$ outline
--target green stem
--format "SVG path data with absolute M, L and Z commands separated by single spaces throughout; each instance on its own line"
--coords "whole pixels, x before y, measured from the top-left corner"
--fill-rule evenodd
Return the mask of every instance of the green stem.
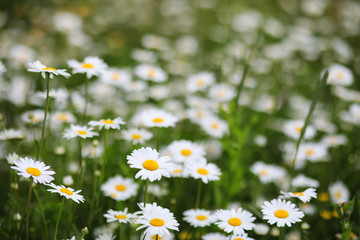
M 84 92 L 85 98 L 85 103 L 83 115 L 82 120 L 82 124 L 84 125 L 86 120 L 87 108 L 89 96 L 88 92 L 88 88 L 89 80 L 86 76 L 85 83 L 85 87 L 84 91 L 86 92 Z
M 48 230 L 48 227 L 45 214 L 42 204 L 41 199 L 40 199 L 38 194 L 36 188 L 33 188 L 34 193 L 39 205 L 40 210 L 41 212 L 41 216 L 45 227 L 45 231 L 46 239 L 49 235 Z
M 285 227 L 281 227 L 283 228 L 280 228 L 280 231 L 279 240 L 284 240 L 285 238 Z
M 46 121 L 47 117 L 49 102 L 49 95 L 50 83 L 50 79 L 48 76 L 47 81 L 47 88 L 46 99 L 45 110 L 43 123 L 42 128 L 41 137 L 37 153 L 36 160 L 39 160 L 41 150 L 43 143 L 44 136 L 45 132 Z
M 156 240 L 158 240 L 158 233 L 156 236 Z
M 199 180 L 197 194 L 195 209 L 198 209 L 200 204 L 200 198 L 201 194 L 202 182 L 203 181 Z
M 107 154 L 107 145 L 108 131 L 109 130 L 105 129 L 104 138 L 104 148 L 102 160 L 102 168 L 100 180 L 100 185 L 102 184 L 105 178 L 105 169 Z
M 33 178 L 31 178 L 30 183 L 28 196 L 26 210 L 26 240 L 30 239 L 29 238 L 29 222 L 30 210 L 30 206 L 32 191 L 33 185 L 32 187 L 33 183 Z
M 119 240 L 123 239 L 122 238 L 122 225 L 120 222 L 119 229 Z
M 146 182 L 144 196 L 144 207 L 146 207 L 147 195 L 148 185 L 149 181 L 147 178 Z
M 58 214 L 56 225 L 55 229 L 54 240 L 56 240 L 57 236 L 58 227 L 61 213 L 62 211 L 64 200 L 66 198 L 62 197 L 62 199 L 60 207 Z
M 80 137 L 78 142 L 79 144 L 79 166 L 80 170 L 79 179 L 79 187 L 81 190 L 82 186 L 82 182 L 83 168 L 82 152 L 82 140 Z

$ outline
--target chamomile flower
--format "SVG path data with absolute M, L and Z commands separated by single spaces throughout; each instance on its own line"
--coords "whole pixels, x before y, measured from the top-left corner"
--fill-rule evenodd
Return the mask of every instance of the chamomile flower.
M 116 222 L 114 221 L 121 223 L 129 223 L 136 219 L 137 215 L 135 214 L 128 213 L 128 208 L 126 208 L 122 211 L 116 211 L 111 209 L 106 212 L 108 213 L 104 214 L 104 218 L 105 217 L 107 222 Z
M 25 178 L 29 178 L 32 177 L 34 182 L 37 183 L 45 184 L 50 183 L 50 182 L 55 179 L 50 175 L 54 175 L 56 173 L 53 171 L 49 171 L 50 166 L 46 166 L 43 162 L 38 161 L 34 161 L 33 159 L 26 157 L 24 158 L 20 157 L 20 159 L 14 162 L 14 166 L 10 167 L 16 170 L 18 175 L 19 175 Z
M 227 102 L 234 98 L 236 94 L 234 89 L 231 85 L 223 83 L 222 83 L 213 86 L 212 85 L 209 91 L 209 96 L 210 98 L 220 102 Z
M 297 159 L 301 160 L 299 161 L 306 159 L 312 162 L 317 162 L 323 160 L 324 160 L 327 155 L 327 147 L 325 144 L 319 143 L 304 143 L 300 145 L 298 151 Z
M 268 223 L 272 225 L 276 223 L 277 227 L 282 227 L 286 225 L 290 227 L 292 223 L 293 224 L 297 222 L 301 222 L 301 218 L 304 217 L 304 213 L 299 210 L 295 205 L 289 201 L 278 199 L 273 199 L 271 202 L 265 201 L 263 206 L 262 207 L 263 219 L 267 220 L 269 222 Z
M 127 162 L 131 168 L 136 168 L 141 170 L 135 175 L 136 180 L 139 176 L 143 180 L 149 179 L 151 183 L 156 180 L 160 180 L 162 176 L 166 177 L 170 177 L 170 173 L 175 169 L 175 165 L 171 162 L 170 164 L 171 158 L 168 156 L 159 157 L 159 153 L 156 150 L 149 147 L 141 148 L 132 152 L 131 155 L 127 156 Z
M 196 228 L 197 227 L 203 227 L 208 226 L 215 222 L 216 222 L 217 218 L 216 217 L 211 211 L 202 209 L 190 209 L 183 212 L 184 216 L 183 220 L 190 224 L 192 226 Z
M 283 126 L 283 130 L 286 135 L 296 140 L 300 137 L 301 132 L 304 125 L 304 121 L 302 120 L 289 120 L 285 122 Z M 304 137 L 304 139 L 310 139 L 314 137 L 316 132 L 315 128 L 310 125 L 308 125 L 305 132 Z
M 220 179 L 221 174 L 220 170 L 215 164 L 211 163 L 207 163 L 206 158 L 202 158 L 196 161 L 190 161 L 185 163 L 186 172 L 192 177 L 196 179 L 200 179 L 206 184 L 210 181 L 216 181 Z
M 192 92 L 201 91 L 208 87 L 209 86 L 215 81 L 215 77 L 213 73 L 207 72 L 202 72 L 189 76 L 189 78 L 187 80 L 186 84 L 188 91 Z
M 8 164 L 13 165 L 15 161 L 18 161 L 20 157 L 15 153 L 10 153 L 5 157 L 8 163 Z
M 92 131 L 93 129 L 86 126 L 82 126 L 76 125 L 71 124 L 71 127 L 65 130 L 63 134 L 63 137 L 67 139 L 70 139 L 78 137 L 85 139 L 87 138 L 91 138 L 98 135 L 98 133 Z
M 103 191 L 105 196 L 109 196 L 114 199 L 118 201 L 123 201 L 128 199 L 136 195 L 137 193 L 138 186 L 132 179 L 128 178 L 124 178 L 120 176 L 116 176 L 109 179 L 101 186 L 101 190 Z
M 55 124 L 55 125 L 59 125 L 63 123 L 72 123 L 76 122 L 76 118 L 75 117 L 72 113 L 68 112 L 55 112 L 51 117 L 51 122 Z
M 286 198 L 288 198 L 295 197 L 299 199 L 303 202 L 306 203 L 306 202 L 310 202 L 311 198 L 317 198 L 317 194 L 315 189 L 313 188 L 309 188 L 304 191 L 300 192 L 285 192 L 281 191 L 281 194 Z
M 70 199 L 76 202 L 77 203 L 84 202 L 85 200 L 83 196 L 79 194 L 82 191 L 80 190 L 75 191 L 75 190 L 69 187 L 66 187 L 62 185 L 58 186 L 52 183 L 48 185 L 54 189 L 49 189 L 47 190 L 53 193 L 57 193 L 63 196 L 67 199 Z
M 24 121 L 26 123 L 34 125 L 41 123 L 44 119 L 44 111 L 39 109 L 36 110 L 28 111 L 22 114 L 21 117 L 22 121 Z
M 249 236 L 245 233 L 241 234 L 231 236 L 230 240 L 254 240 L 253 238 L 247 237 Z
M 33 72 L 41 72 L 42 77 L 45 78 L 46 78 L 46 73 L 50 73 L 49 74 L 50 79 L 52 79 L 54 75 L 59 75 L 63 76 L 67 78 L 71 76 L 69 73 L 67 73 L 65 69 L 57 69 L 43 65 L 38 59 L 37 61 L 28 64 L 29 69 L 28 70 L 28 71 Z
M 110 85 L 119 87 L 123 88 L 131 82 L 131 76 L 129 72 L 125 70 L 115 69 L 116 68 L 112 68 L 105 71 L 101 74 L 100 80 L 105 83 Z
M 178 120 L 174 115 L 170 113 L 160 109 L 150 109 L 142 111 L 140 117 L 142 122 L 144 126 L 149 127 L 171 127 L 175 126 L 175 125 Z
M 178 223 L 171 212 L 167 209 L 159 206 L 152 207 L 154 206 L 150 205 L 145 207 L 147 208 L 143 210 L 135 223 L 142 225 L 135 230 L 139 230 L 145 228 L 144 234 L 157 235 L 162 238 L 165 235 L 170 235 L 169 229 L 178 231 Z
M 202 240 L 227 240 L 230 238 L 220 233 L 206 233 L 208 234 L 204 234 L 202 237 Z
M 292 180 L 292 186 L 295 187 L 315 187 L 315 188 L 319 187 L 319 182 L 317 180 L 304 176 L 306 175 L 301 174 L 297 176 Z
M 212 137 L 217 138 L 221 138 L 226 134 L 228 133 L 228 126 L 226 122 L 214 116 L 212 117 L 200 120 L 200 125 L 203 130 Z
M 243 234 L 246 232 L 243 230 L 251 230 L 253 229 L 255 225 L 253 222 L 255 219 L 251 213 L 241 208 L 236 209 L 238 210 L 233 209 L 229 210 L 218 210 L 216 213 L 217 217 L 219 220 L 216 224 L 219 228 L 224 229 L 225 232 L 235 234 Z
M 168 147 L 168 149 L 175 162 L 177 162 L 194 161 L 204 157 L 205 155 L 205 151 L 203 147 L 197 144 L 187 140 L 176 140 L 171 143 Z
M 167 75 L 161 68 L 150 65 L 144 64 L 140 64 L 142 65 L 137 66 L 134 70 L 135 75 L 141 79 L 156 82 L 163 82 L 167 80 Z
M 152 138 L 153 136 L 154 135 L 150 132 L 144 129 L 134 128 L 130 128 L 130 129 L 122 131 L 122 137 L 126 140 L 131 142 L 134 144 L 139 144 L 137 143 L 143 144 L 148 140 Z
M 90 56 L 85 58 L 83 62 L 77 62 L 79 61 L 73 59 L 68 61 L 67 64 L 73 69 L 73 73 L 86 73 L 87 78 L 91 78 L 93 76 L 100 76 L 100 74 L 104 72 L 107 68 L 107 66 L 102 59 L 92 56 Z
M 255 162 L 251 167 L 250 170 L 259 177 L 261 182 L 263 183 L 274 182 L 282 178 L 286 175 L 286 171 L 282 168 L 275 165 L 266 164 L 258 161 L 259 162 Z
M 6 129 L 0 132 L 0 140 L 19 140 L 24 139 L 24 136 L 21 130 L 17 130 L 10 128 L 12 129 Z
M 330 66 L 328 70 L 329 71 L 329 75 L 327 81 L 328 84 L 335 85 L 340 85 L 347 86 L 352 84 L 353 82 L 353 75 L 351 71 L 347 68 L 344 66 L 337 64 L 333 64 L 335 65 Z
M 329 186 L 330 197 L 334 203 L 341 203 L 349 201 L 350 197 L 350 194 L 348 189 L 341 181 L 337 181 Z
M 329 147 L 335 147 L 337 146 L 346 144 L 347 142 L 348 141 L 346 136 L 345 135 L 337 134 L 326 135 L 322 140 L 322 143 L 326 144 Z
M 90 121 L 89 124 L 91 126 L 98 126 L 100 130 L 101 129 L 103 128 L 103 127 L 108 130 L 109 129 L 116 129 L 120 130 L 120 125 L 126 124 L 125 123 L 122 118 L 118 117 L 114 119 L 102 119 L 98 121 Z

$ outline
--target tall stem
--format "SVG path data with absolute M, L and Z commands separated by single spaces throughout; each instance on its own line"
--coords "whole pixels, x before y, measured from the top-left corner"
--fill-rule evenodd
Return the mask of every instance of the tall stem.
M 202 185 L 202 181 L 200 180 L 199 180 L 197 193 L 197 197 L 196 202 L 195 209 L 198 209 L 200 204 L 201 189 Z
M 82 182 L 83 168 L 82 153 L 82 141 L 80 137 L 78 142 L 79 144 L 79 166 L 80 170 L 79 179 L 79 188 L 82 188 Z
M 146 182 L 144 196 L 144 207 L 146 207 L 147 195 L 148 185 L 149 181 L 147 178 Z
M 55 229 L 54 240 L 56 240 L 57 236 L 58 227 L 59 223 L 60 217 L 62 210 L 64 202 L 64 199 L 66 198 L 62 197 L 62 199 L 60 207 L 58 214 L 56 225 Z
M 158 240 L 158 233 L 156 236 L 156 240 Z
M 120 222 L 119 227 L 119 240 L 123 239 L 122 238 L 122 225 Z
M 89 80 L 86 76 L 85 83 L 85 87 L 84 91 L 85 99 L 85 103 L 83 115 L 82 120 L 82 124 L 84 125 L 86 120 L 87 108 L 89 95 L 88 92 L 88 88 Z
M 50 79 L 51 78 L 47 77 L 47 86 L 46 99 L 45 110 L 43 123 L 42 128 L 41 137 L 37 153 L 36 160 L 39 160 L 41 150 L 43 143 L 44 136 L 45 132 L 46 121 L 47 117 L 49 102 L 49 95 L 50 83 Z
M 33 188 L 34 193 L 39 205 L 42 219 L 44 224 L 45 230 L 45 234 L 47 239 L 49 235 L 48 231 L 48 227 L 45 214 L 42 204 L 41 199 L 40 199 L 38 194 L 36 188 Z
M 102 168 L 100 180 L 100 185 L 102 184 L 104 179 L 105 179 L 105 169 L 107 154 L 107 143 L 108 131 L 109 130 L 105 129 L 104 138 L 104 148 L 102 160 Z
M 32 191 L 33 185 L 32 187 L 33 183 L 33 179 L 31 177 L 30 183 L 28 196 L 26 210 L 26 240 L 30 239 L 29 238 L 29 220 L 30 206 Z

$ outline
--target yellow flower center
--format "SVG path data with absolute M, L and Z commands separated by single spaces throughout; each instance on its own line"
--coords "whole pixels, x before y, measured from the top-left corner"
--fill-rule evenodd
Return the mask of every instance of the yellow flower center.
M 159 168 L 159 167 L 158 163 L 154 160 L 147 160 L 143 163 L 143 167 L 148 170 L 151 171 L 153 171 Z
M 60 190 L 61 192 L 66 194 L 69 195 L 73 195 L 73 192 L 69 190 L 66 188 L 61 188 Z
M 193 152 L 189 149 L 183 149 L 182 151 L 181 149 L 181 154 L 185 156 L 190 156 L 192 153 Z
M 234 238 L 234 240 L 245 240 L 242 238 Z
M 342 193 L 339 191 L 338 190 L 335 194 L 336 197 L 339 198 L 342 196 Z
M 240 226 L 241 224 L 241 220 L 239 218 L 233 217 L 235 218 L 230 218 L 228 221 L 229 224 L 233 226 Z
M 324 202 L 328 201 L 329 199 L 329 195 L 326 193 L 320 193 L 318 196 L 318 200 Z
M 84 63 L 80 66 L 83 68 L 92 69 L 94 68 L 94 65 L 90 63 Z
M 158 235 L 154 235 L 150 238 L 156 240 L 156 237 Z M 158 236 L 157 240 L 158 239 L 159 240 L 163 239 L 163 237 Z
M 118 81 L 120 74 L 117 73 L 113 73 L 111 77 L 112 80 L 114 81 Z
M 212 123 L 211 126 L 213 129 L 217 129 L 219 126 L 220 125 L 216 123 Z
M 182 172 L 182 169 L 177 169 L 173 171 L 173 173 L 178 174 Z
M 111 193 L 110 196 L 114 198 L 118 197 L 117 196 L 117 194 L 113 193 Z
M 82 135 L 86 135 L 87 133 L 87 131 L 77 131 L 78 134 Z
M 57 117 L 58 120 L 66 122 L 68 120 L 68 116 L 65 114 L 58 114 Z
M 299 196 L 303 196 L 303 192 L 294 192 L 293 195 Z
M 136 140 L 139 140 L 143 137 L 141 135 L 137 134 L 132 134 L 132 138 Z
M 196 81 L 197 86 L 202 86 L 204 84 L 204 80 L 201 78 L 197 79 L 197 83 Z
M 164 220 L 163 220 L 159 218 L 153 218 L 150 222 L 151 225 L 157 227 L 159 227 L 165 225 L 165 224 Z
M 207 219 L 207 216 L 203 215 L 200 215 L 196 216 L 196 219 L 200 221 L 203 221 Z
M 56 69 L 55 68 L 47 67 L 46 68 L 42 68 L 42 70 L 47 71 L 56 71 Z
M 126 190 L 126 186 L 121 184 L 117 184 L 119 185 L 116 185 L 115 189 L 116 187 L 116 190 L 121 191 L 125 191 Z
M 315 151 L 312 149 L 308 149 L 306 152 L 307 157 L 308 156 L 313 155 Z
M 202 175 L 208 175 L 208 173 L 207 169 L 202 168 L 198 168 L 200 169 L 197 169 L 197 172 Z
M 153 121 L 155 123 L 160 123 L 164 122 L 164 119 L 162 118 L 154 118 Z
M 28 173 L 32 175 L 37 177 L 41 175 L 41 171 L 39 169 L 31 167 L 29 167 L 26 169 L 27 173 Z
M 269 173 L 265 170 L 263 170 L 258 173 L 260 174 L 258 175 L 265 176 Z
M 155 71 L 153 69 L 149 69 L 147 73 L 147 77 L 152 78 L 155 76 Z
M 116 215 L 115 218 L 120 219 L 125 219 L 128 217 L 125 215 Z
M 299 133 L 302 131 L 302 127 L 298 126 L 297 126 L 295 130 Z
M 326 210 L 322 210 L 321 212 L 320 210 L 320 215 L 323 219 L 327 220 L 331 218 L 331 212 Z
M 102 120 L 102 123 L 107 124 L 113 124 L 115 123 L 111 120 L 109 119 L 107 120 Z
M 290 215 L 289 214 L 286 210 L 280 209 L 274 212 L 276 213 L 274 215 L 278 218 L 286 218 Z
M 344 76 L 343 72 L 339 72 L 336 74 L 336 78 L 340 79 L 341 80 L 342 80 Z

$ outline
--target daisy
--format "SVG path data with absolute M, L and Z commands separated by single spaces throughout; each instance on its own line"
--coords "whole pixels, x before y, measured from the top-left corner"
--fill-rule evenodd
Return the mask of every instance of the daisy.
M 142 225 L 135 230 L 139 230 L 145 228 L 146 228 L 144 234 L 157 235 L 162 238 L 165 235 L 170 235 L 169 229 L 178 231 L 178 223 L 171 212 L 168 209 L 157 206 L 153 207 L 152 205 L 148 204 L 144 210 L 141 213 L 136 222 L 136 223 Z
M 169 44 L 167 39 L 158 35 L 148 34 L 143 37 L 141 41 L 144 47 L 149 49 L 158 50 L 165 50 L 169 48 Z
M 168 149 L 175 162 L 177 162 L 194 161 L 198 159 L 203 158 L 205 155 L 205 151 L 203 147 L 197 144 L 187 140 L 176 140 L 171 143 L 168 147 Z
M 77 203 L 84 202 L 85 200 L 83 196 L 78 193 L 82 191 L 80 190 L 75 191 L 75 190 L 69 187 L 66 187 L 62 185 L 58 186 L 52 183 L 48 185 L 53 188 L 55 189 L 49 189 L 47 190 L 53 193 L 59 193 L 62 197 L 63 195 L 66 199 L 70 199 L 76 202 Z
M 98 135 L 98 133 L 92 132 L 93 128 L 90 128 L 86 126 L 82 126 L 76 125 L 71 124 L 71 127 L 65 130 L 63 134 L 63 137 L 67 139 L 71 139 L 77 137 L 84 138 L 82 139 L 91 138 Z
M 4 130 L 0 132 L 0 140 L 19 140 L 24 139 L 24 136 L 21 130 L 17 130 L 10 128 L 12 129 L 4 129 Z
M 204 131 L 212 137 L 217 138 L 221 138 L 226 134 L 228 133 L 228 126 L 226 122 L 217 117 L 214 116 L 212 117 L 200 120 L 200 125 Z
M 162 176 L 166 177 L 170 177 L 170 173 L 175 169 L 175 165 L 171 162 L 170 164 L 171 158 L 168 156 L 159 157 L 159 154 L 156 150 L 149 147 L 137 149 L 132 152 L 130 156 L 127 156 L 127 163 L 130 164 L 130 167 L 140 169 L 140 170 L 135 176 L 136 179 L 140 177 L 143 180 L 149 179 L 151 183 L 155 180 L 160 180 Z
M 304 121 L 302 120 L 289 120 L 285 122 L 283 126 L 283 132 L 288 136 L 296 140 L 300 137 L 301 132 L 304 125 Z M 306 129 L 306 131 L 304 135 L 304 139 L 310 139 L 314 137 L 316 132 L 315 128 L 310 125 L 308 125 Z
M 104 72 L 107 68 L 107 66 L 102 59 L 92 56 L 90 56 L 85 58 L 83 62 L 79 62 L 73 59 L 68 61 L 67 63 L 69 67 L 73 68 L 73 73 L 86 73 L 87 78 L 91 78 L 93 76 L 100 76 L 100 74 Z
M 233 99 L 235 96 L 236 95 L 234 87 L 228 84 L 222 83 L 220 84 L 219 84 L 211 86 L 211 87 L 209 91 L 209 97 L 217 101 L 223 102 L 227 102 Z
M 148 109 L 150 110 L 145 110 L 141 113 L 140 117 L 142 122 L 145 127 L 171 127 L 175 126 L 175 125 L 178 120 L 174 115 L 163 110 L 157 109 Z
M 72 113 L 68 112 L 55 112 L 51 117 L 51 122 L 55 124 L 55 125 L 59 125 L 63 123 L 72 123 L 76 122 L 76 118 L 75 117 Z
M 171 174 L 172 177 L 184 177 L 184 178 L 188 177 L 188 173 L 187 175 L 186 171 L 184 171 L 184 167 L 183 164 L 175 164 L 175 169 Z
M 21 117 L 22 121 L 24 121 L 26 123 L 35 125 L 42 122 L 44 119 L 44 111 L 39 109 L 40 110 L 36 110 L 28 111 L 22 114 Z
M 131 82 L 131 76 L 129 72 L 125 70 L 115 69 L 116 68 L 112 68 L 105 71 L 101 74 L 100 81 L 110 85 L 119 87 L 123 88 Z
M 292 223 L 301 222 L 301 218 L 304 217 L 304 213 L 299 210 L 295 205 L 289 201 L 278 199 L 273 199 L 271 202 L 265 201 L 263 206 L 262 207 L 263 219 L 268 220 L 268 223 L 272 225 L 275 223 L 277 224 L 277 227 L 282 227 L 286 225 L 290 227 Z
M 202 209 L 190 209 L 182 213 L 185 215 L 184 216 L 183 220 L 190 224 L 192 226 L 196 228 L 197 227 L 203 227 L 208 226 L 215 222 L 217 219 L 216 217 L 211 211 Z
M 258 161 L 259 162 L 256 162 L 251 166 L 250 171 L 257 175 L 262 183 L 274 182 L 285 177 L 286 173 L 286 171 L 282 168 L 275 165 L 266 164 Z
M 49 74 L 50 79 L 52 79 L 54 75 L 59 75 L 63 76 L 67 78 L 71 76 L 69 73 L 67 73 L 65 69 L 57 69 L 43 65 L 38 59 L 37 61 L 28 64 L 29 69 L 28 70 L 28 71 L 33 72 L 41 72 L 42 77 L 45 79 L 46 77 L 46 73 L 50 73 Z
M 114 177 L 109 179 L 101 186 L 101 190 L 103 191 L 105 196 L 108 196 L 118 201 L 124 201 L 136 195 L 137 194 L 138 184 L 135 183 L 132 179 L 128 178 L 124 178 L 120 176 L 116 176 Z
M 339 203 L 348 202 L 350 199 L 350 194 L 348 189 L 341 181 L 337 181 L 329 186 L 330 197 L 334 203 Z
M 125 123 L 122 118 L 118 117 L 112 120 L 110 119 L 102 119 L 98 121 L 90 121 L 89 124 L 91 126 L 99 126 L 100 131 L 103 127 L 108 130 L 109 129 L 116 129 L 120 130 L 120 125 L 126 124 Z
M 340 85 L 347 86 L 352 84 L 353 82 L 353 75 L 351 71 L 347 68 L 344 66 L 337 64 L 333 64 L 333 65 L 329 67 L 328 71 L 329 73 L 327 81 L 328 84 L 335 85 Z
M 317 162 L 323 160 L 324 160 L 327 155 L 328 151 L 327 152 L 327 147 L 325 144 L 319 143 L 304 143 L 300 145 L 298 151 L 297 159 L 301 160 L 299 161 L 306 159 L 312 162 Z
M 201 91 L 208 87 L 209 86 L 215 81 L 215 77 L 213 73 L 207 72 L 203 72 L 199 73 L 189 76 L 186 83 L 187 89 L 188 91 L 193 92 Z
M 297 176 L 292 180 L 292 186 L 297 187 L 312 187 L 316 188 L 319 187 L 319 182 L 317 180 L 304 176 L 306 175 L 301 174 Z
M 309 188 L 304 191 L 300 192 L 285 192 L 281 191 L 281 194 L 286 198 L 296 197 L 296 198 L 300 199 L 303 203 L 310 202 L 311 198 L 317 198 L 317 194 L 315 189 L 313 188 Z
M 137 66 L 134 70 L 135 75 L 141 79 L 145 80 L 149 80 L 155 82 L 163 82 L 167 80 L 167 75 L 161 68 L 150 65 L 144 64 L 140 64 L 142 65 Z
M 5 157 L 8 163 L 8 164 L 13 165 L 15 161 L 18 161 L 20 157 L 15 153 L 10 153 Z
M 160 236 L 152 235 L 148 233 L 149 234 L 147 234 L 144 236 L 146 237 L 141 239 L 148 240 L 157 240 L 155 239 L 162 240 L 173 240 L 174 238 L 174 236 L 171 232 L 170 235 L 165 235 L 161 237 Z
M 245 233 L 237 235 L 235 235 L 231 236 L 230 240 L 254 240 L 253 238 L 247 237 L 249 236 Z
M 337 134 L 326 135 L 322 140 L 322 143 L 326 144 L 329 147 L 335 147 L 337 146 L 346 144 L 347 142 L 348 141 L 346 136 L 345 135 Z
M 196 161 L 188 162 L 187 162 L 185 166 L 186 170 L 187 173 L 192 177 L 196 179 L 200 179 L 206 184 L 210 181 L 216 181 L 220 179 L 221 174 L 220 170 L 215 164 L 211 163 L 207 163 L 206 158 L 202 158 Z
M 128 223 L 132 222 L 132 220 L 136 219 L 137 215 L 135 214 L 128 213 L 128 208 L 126 208 L 122 211 L 116 211 L 111 209 L 106 212 L 108 213 L 104 214 L 104 218 L 105 217 L 107 222 L 112 222 L 116 221 L 119 223 Z
M 220 233 L 208 233 L 202 236 L 202 240 L 227 240 L 230 238 Z
M 218 210 L 216 213 L 217 217 L 219 220 L 216 224 L 219 228 L 224 229 L 225 232 L 235 234 L 243 234 L 246 232 L 243 230 L 251 230 L 256 226 L 253 222 L 255 219 L 251 213 L 241 208 L 236 209 L 238 210 L 233 209 L 229 210 Z
M 50 183 L 54 178 L 50 175 L 54 175 L 56 173 L 53 171 L 49 171 L 47 170 L 51 167 L 50 166 L 46 166 L 43 162 L 38 161 L 34 161 L 33 159 L 26 157 L 24 158 L 20 157 L 20 159 L 14 162 L 15 167 L 14 165 L 10 168 L 17 170 L 17 174 L 25 178 L 29 178 L 32 177 L 34 182 L 43 184 Z
M 143 144 L 148 140 L 152 138 L 153 136 L 153 134 L 151 132 L 147 131 L 144 129 L 134 128 L 130 128 L 130 129 L 122 131 L 122 137 L 126 140 L 131 142 L 134 144 L 139 144 L 137 143 Z

